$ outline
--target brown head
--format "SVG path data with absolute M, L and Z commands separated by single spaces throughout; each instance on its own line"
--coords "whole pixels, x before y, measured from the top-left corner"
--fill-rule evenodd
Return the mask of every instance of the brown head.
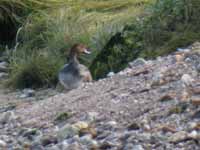
M 82 44 L 76 44 L 74 45 L 73 45 L 70 51 L 70 55 L 73 55 L 78 54 L 78 55 L 82 53 L 89 54 L 91 53 L 88 49 L 86 45 Z

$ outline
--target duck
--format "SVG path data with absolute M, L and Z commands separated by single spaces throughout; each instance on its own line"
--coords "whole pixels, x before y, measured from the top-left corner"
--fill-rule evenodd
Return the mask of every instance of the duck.
M 80 44 L 74 44 L 71 48 L 69 54 L 69 63 L 64 65 L 61 69 L 58 74 L 58 79 L 61 85 L 67 90 L 69 90 L 74 89 L 79 87 L 81 83 L 86 82 L 91 82 L 92 80 L 92 76 L 88 68 L 84 65 L 79 63 L 78 57 L 79 55 L 84 53 L 85 54 L 89 54 L 91 53 L 88 49 L 86 45 L 82 44 L 78 43 Z

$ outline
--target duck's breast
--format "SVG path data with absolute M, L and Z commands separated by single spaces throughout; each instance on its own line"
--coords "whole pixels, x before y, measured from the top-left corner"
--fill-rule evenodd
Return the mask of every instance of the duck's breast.
M 70 89 L 77 88 L 79 85 L 81 81 L 81 75 L 80 77 L 79 71 L 76 67 L 70 64 L 65 64 L 67 65 L 64 65 L 62 69 L 60 71 L 58 77 L 60 82 L 66 89 Z

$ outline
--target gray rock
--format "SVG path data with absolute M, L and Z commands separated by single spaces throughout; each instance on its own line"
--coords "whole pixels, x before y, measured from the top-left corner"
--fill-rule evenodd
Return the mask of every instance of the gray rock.
M 15 116 L 15 115 L 13 111 L 7 111 L 9 112 L 4 112 L 0 117 L 0 123 L 1 123 L 5 124 L 17 119 L 19 117 Z
M 129 63 L 129 67 L 132 67 L 130 68 L 140 66 L 142 65 L 145 65 L 147 63 L 145 59 L 141 58 L 138 58 L 132 62 Z
M 187 138 L 187 132 L 183 131 L 179 131 L 181 132 L 174 133 L 169 139 L 169 141 L 173 143 L 177 143 L 183 141 Z
M 9 74 L 8 76 L 8 73 L 2 72 L 0 72 L 0 79 L 3 79 L 1 80 L 8 78 Z
M 0 140 L 0 148 L 2 148 L 2 149 L 7 147 L 6 141 L 5 143 L 3 140 Z
M 80 138 L 80 143 L 84 145 L 85 145 L 90 149 L 94 147 L 98 147 L 98 145 L 97 141 L 93 140 L 91 135 L 86 135 Z
M 8 70 L 7 66 L 8 66 L 7 62 L 0 62 L 0 72 L 7 72 Z
M 23 93 L 18 97 L 20 98 L 24 98 L 33 97 L 35 94 L 35 90 L 31 89 L 25 89 L 21 92 Z
M 107 75 L 107 77 L 111 77 L 116 74 L 113 72 L 109 72 Z
M 191 84 L 195 81 L 194 80 L 189 74 L 185 74 L 181 77 L 181 81 L 182 81 L 184 85 L 188 86 L 193 85 Z
M 61 140 L 72 137 L 78 134 L 79 133 L 79 129 L 72 125 L 68 124 L 67 124 L 61 128 L 58 132 L 57 135 L 60 140 Z

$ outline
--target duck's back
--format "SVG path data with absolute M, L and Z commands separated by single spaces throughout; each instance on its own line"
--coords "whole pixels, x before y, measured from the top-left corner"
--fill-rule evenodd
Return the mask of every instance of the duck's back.
M 67 89 L 73 89 L 78 87 L 82 79 L 82 77 L 81 77 L 79 69 L 77 64 L 70 63 L 65 65 L 64 66 L 61 70 L 60 69 L 59 75 L 58 77 L 61 84 Z

